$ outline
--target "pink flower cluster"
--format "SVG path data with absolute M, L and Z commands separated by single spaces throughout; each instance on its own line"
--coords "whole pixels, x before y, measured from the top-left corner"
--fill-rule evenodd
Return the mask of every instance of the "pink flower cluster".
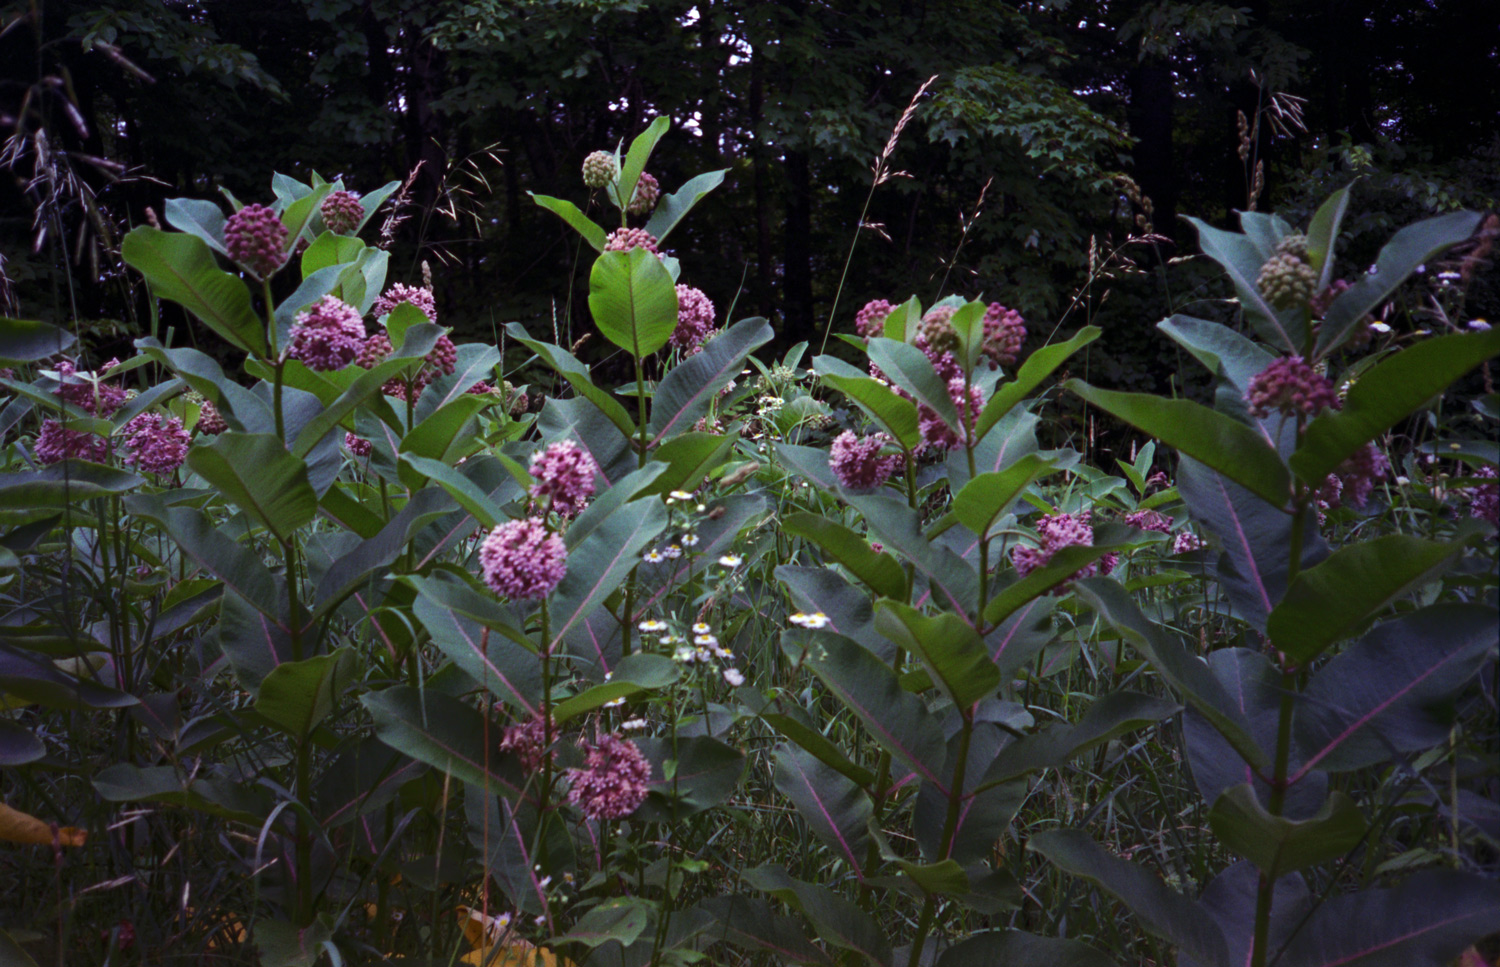
M 984 334 L 983 352 L 994 365 L 1007 367 L 1015 364 L 1027 335 L 1024 319 L 1019 312 L 997 302 L 989 304 L 983 320 Z
M 617 735 L 602 736 L 597 743 L 586 747 L 586 764 L 585 768 L 568 770 L 570 778 L 569 802 L 579 809 L 591 820 L 600 821 L 624 818 L 637 810 L 646 798 L 651 774 L 650 764 L 635 745 Z
M 669 345 L 690 355 L 696 352 L 713 331 L 715 320 L 715 307 L 707 295 L 697 288 L 679 284 L 676 288 L 679 305 L 678 322 L 669 339 Z
M 1172 554 L 1182 554 L 1198 550 L 1204 547 L 1204 542 L 1192 531 L 1185 530 L 1178 533 L 1173 543 Z
M 366 457 L 371 454 L 373 447 L 372 442 L 351 432 L 346 432 L 345 439 L 345 446 L 355 457 Z
M 205 400 L 200 405 L 200 410 L 196 428 L 200 432 L 207 435 L 219 435 L 228 429 L 227 423 L 215 405 L 211 401 Z
M 1032 571 L 1045 566 L 1058 551 L 1068 546 L 1093 546 L 1094 531 L 1090 522 L 1091 511 L 1083 511 L 1075 515 L 1064 513 L 1043 516 L 1036 524 L 1040 548 L 1018 546 L 1012 549 L 1012 561 L 1018 573 L 1023 577 Z M 1109 552 L 1098 560 L 1083 567 L 1057 586 L 1054 593 L 1065 591 L 1073 581 L 1112 572 L 1118 556 Z
M 566 574 L 566 548 L 561 537 L 547 529 L 543 521 L 535 518 L 509 521 L 496 526 L 482 543 L 479 556 L 483 580 L 497 595 L 523 601 L 539 600 L 551 593 Z
M 657 239 L 643 229 L 623 227 L 612 232 L 608 236 L 604 248 L 604 252 L 627 252 L 636 248 L 643 248 L 655 255 L 660 255 Z
M 500 744 L 500 750 L 515 755 L 527 772 L 535 772 L 541 768 L 546 751 L 546 731 L 543 719 L 539 716 L 522 723 L 512 724 L 505 729 Z
M 886 300 L 877 299 L 869 302 L 856 314 L 855 325 L 857 333 L 866 339 L 882 335 L 885 320 L 896 307 Z
M 1317 319 L 1323 319 L 1335 299 L 1343 292 L 1350 288 L 1351 284 L 1345 280 L 1336 280 L 1312 297 L 1309 304 L 1313 317 Z
M 89 432 L 67 429 L 58 420 L 48 419 L 43 421 L 42 428 L 33 447 L 37 460 L 44 465 L 49 465 L 73 458 L 101 462 L 108 458 L 109 450 L 108 439 Z
M 901 457 L 895 454 L 882 456 L 881 451 L 891 440 L 885 433 L 877 433 L 862 439 L 851 431 L 845 431 L 833 440 L 830 451 L 829 466 L 842 487 L 852 490 L 863 491 L 875 489 L 883 485 L 900 463 Z
M 424 364 L 411 379 L 412 386 L 418 394 L 440 374 L 445 375 L 452 373 L 456 367 L 456 348 L 447 334 L 438 338 L 433 348 L 424 358 Z M 391 355 L 393 348 L 387 333 L 383 329 L 369 336 L 363 343 L 355 361 L 361 368 L 372 369 Z M 399 377 L 394 377 L 383 385 L 382 390 L 387 395 L 405 399 L 408 381 Z
M 1322 487 L 1314 495 L 1320 511 L 1343 506 L 1358 508 L 1364 506 L 1377 481 L 1384 478 L 1390 469 L 1389 461 L 1373 442 L 1359 449 L 1326 478 Z
M 948 391 L 959 416 L 961 425 L 964 430 L 963 436 L 953 431 L 935 411 L 924 405 L 919 405 L 919 430 L 922 438 L 928 446 L 940 449 L 951 449 L 961 446 L 972 431 L 985 403 L 983 394 L 978 386 L 970 385 L 966 394 L 964 377 L 960 375 L 948 380 Z
M 1470 491 L 1470 515 L 1487 521 L 1496 526 L 1500 526 L 1500 483 L 1497 483 L 1497 472 L 1494 466 L 1484 466 L 1475 471 L 1473 476 L 1486 479 L 1490 482 L 1472 487 Z
M 271 208 L 258 204 L 249 204 L 229 216 L 224 225 L 225 246 L 231 258 L 259 278 L 265 278 L 273 274 L 286 260 L 285 246 L 288 230 L 279 217 Z
M 127 391 L 117 385 L 105 382 L 88 373 L 79 373 L 74 363 L 68 360 L 60 360 L 55 367 L 60 384 L 53 392 L 57 397 L 93 415 L 103 418 L 109 417 L 125 403 L 128 395 Z M 119 359 L 112 359 L 103 364 L 98 372 L 105 373 L 119 364 Z
M 346 190 L 332 191 L 324 200 L 320 209 L 325 227 L 336 235 L 352 235 L 364 219 L 364 211 L 358 194 Z
M 1275 360 L 1251 380 L 1246 396 L 1252 415 L 1258 418 L 1266 418 L 1273 410 L 1288 415 L 1300 413 L 1308 417 L 1314 416 L 1324 408 L 1339 408 L 1340 404 L 1333 386 L 1326 377 L 1320 375 L 1300 356 L 1289 356 Z
M 642 172 L 639 176 L 632 198 L 626 208 L 627 213 L 633 215 L 643 215 L 652 211 L 657 204 L 660 194 L 659 184 L 656 178 L 648 173 Z
M 1154 510 L 1147 509 L 1130 513 L 1124 516 L 1124 523 L 1139 529 L 1167 534 L 1171 532 L 1173 519 Z
M 409 303 L 421 311 L 431 323 L 437 321 L 435 301 L 432 291 L 426 288 L 410 286 L 398 282 L 390 286 L 375 302 L 372 307 L 372 313 L 377 319 L 387 315 L 402 303 Z
M 548 500 L 550 508 L 565 517 L 570 517 L 582 510 L 588 500 L 595 492 L 595 478 L 599 471 L 597 464 L 588 450 L 570 439 L 551 444 L 534 455 L 531 463 L 530 474 L 536 481 L 529 490 L 535 500 Z
M 948 305 L 933 308 L 925 315 L 915 338 L 915 344 L 929 359 L 940 378 L 947 380 L 962 376 L 962 368 L 953 353 L 958 347 L 958 336 L 950 322 L 958 307 Z
M 312 370 L 327 371 L 340 369 L 354 361 L 365 345 L 365 327 L 359 312 L 356 308 L 331 295 L 326 295 L 307 310 L 297 314 L 290 335 L 287 351 L 292 358 L 299 359 Z
M 129 420 L 121 430 L 127 452 L 125 462 L 155 475 L 169 475 L 184 463 L 190 443 L 190 436 L 179 417 L 165 418 L 158 414 L 142 413 Z

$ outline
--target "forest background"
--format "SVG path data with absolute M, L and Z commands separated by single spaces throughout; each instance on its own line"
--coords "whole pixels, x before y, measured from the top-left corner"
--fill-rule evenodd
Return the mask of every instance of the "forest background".
M 1274 210 L 1298 224 L 1329 191 L 1357 178 L 1342 256 L 1362 265 L 1394 228 L 1435 212 L 1500 208 L 1500 19 L 1491 0 L 1257 0 L 1239 7 L 1209 2 L 1086 0 L 819 3 L 619 0 L 262 0 L 258 2 L 13 2 L 0 19 L 0 167 L 0 315 L 78 321 L 104 358 L 144 330 L 145 294 L 114 253 L 120 236 L 173 196 L 216 197 L 220 189 L 259 202 L 273 170 L 307 180 L 313 169 L 363 192 L 396 178 L 409 185 L 382 242 L 392 252 L 391 279 L 416 283 L 430 261 L 444 322 L 460 336 L 494 339 L 509 320 L 572 342 L 586 284 L 577 237 L 527 193 L 585 199 L 578 171 L 584 155 L 634 137 L 657 114 L 687 130 L 657 151 L 652 169 L 667 192 L 697 171 L 728 168 L 726 184 L 672 240 L 697 285 L 727 314 L 771 318 L 781 345 L 819 338 L 832 317 L 841 329 L 867 299 L 985 297 L 1021 310 L 1038 342 L 1088 320 L 1106 332 L 1089 359 L 1098 383 L 1172 392 L 1177 356 L 1153 323 L 1177 310 L 1230 319 L 1227 288 L 1178 212 L 1233 228 L 1233 209 Z M 885 166 L 900 175 L 877 184 L 873 167 L 917 89 L 932 78 Z M 1500 299 L 1491 273 L 1468 293 L 1473 317 L 1496 316 Z

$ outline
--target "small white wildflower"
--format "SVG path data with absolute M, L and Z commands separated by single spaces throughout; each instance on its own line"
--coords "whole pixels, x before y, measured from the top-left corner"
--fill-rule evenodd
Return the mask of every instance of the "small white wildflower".
M 673 660 L 681 663 L 690 664 L 694 662 L 696 658 L 696 654 L 693 648 L 683 645 L 677 648 L 673 656 Z
M 643 559 L 649 563 L 659 563 L 665 560 L 664 556 L 658 551 L 654 549 L 643 555 Z
M 705 648 L 700 648 L 695 649 L 695 659 L 700 663 L 709 663 L 712 659 L 712 653 Z
M 721 647 L 714 647 L 712 650 L 715 656 L 722 660 L 731 660 L 734 658 L 734 654 L 731 650 Z
M 704 513 L 707 509 L 705 504 L 696 504 L 695 510 L 699 513 Z
M 665 558 L 670 559 L 677 559 L 681 557 L 683 552 L 681 546 L 674 544 L 668 546 L 662 553 Z
M 604 703 L 603 708 L 615 708 L 624 705 L 625 701 L 625 697 L 618 697 Z
M 655 619 L 642 620 L 638 625 L 638 629 L 643 632 L 657 632 L 666 630 L 668 626 L 665 622 Z
M 669 496 L 672 500 L 681 501 L 686 501 L 691 500 L 693 496 L 691 493 L 679 490 L 674 490 L 670 492 Z
M 536 926 L 541 927 L 545 926 L 547 921 L 546 915 L 542 914 L 535 917 L 533 921 Z
M 722 556 L 718 560 L 718 564 L 725 567 L 732 568 L 737 567 L 743 563 L 743 557 L 733 554 L 727 554 Z
M 693 633 L 698 635 L 707 634 L 712 631 L 711 627 L 706 623 L 701 621 L 695 623 L 691 629 Z
M 695 645 L 703 647 L 711 647 L 718 644 L 718 640 L 713 634 L 697 634 L 693 640 Z
M 543 889 L 547 888 L 551 884 L 552 880 L 551 875 L 547 876 L 543 876 L 538 882 L 538 886 Z
M 637 717 L 626 720 L 620 724 L 623 731 L 635 731 L 645 729 L 648 724 L 647 720 L 642 717 Z M 572 882 L 571 876 L 568 876 L 568 882 Z
M 700 538 L 697 534 L 687 533 L 682 535 L 680 540 L 682 545 L 686 547 L 690 547 L 695 546 L 700 543 Z
M 1391 327 L 1385 323 L 1376 321 L 1378 322 L 1372 322 L 1369 327 L 1373 331 L 1383 334 L 1391 332 Z
M 725 682 L 733 687 L 738 687 L 744 684 L 745 680 L 743 675 L 738 669 L 730 667 L 726 669 L 722 672 L 722 676 Z
M 789 617 L 789 621 L 794 624 L 807 629 L 820 629 L 825 627 L 830 623 L 830 619 L 823 612 L 806 613 L 798 612 Z
M 670 634 L 659 637 L 658 642 L 664 645 L 670 645 L 678 643 L 683 640 L 679 637 L 673 634 Z
M 604 676 L 604 681 L 609 682 L 612 678 L 613 671 L 607 671 Z
M 1487 331 L 1492 327 L 1485 319 L 1479 318 L 1470 320 L 1467 324 L 1467 327 L 1472 330 L 1481 331 Z

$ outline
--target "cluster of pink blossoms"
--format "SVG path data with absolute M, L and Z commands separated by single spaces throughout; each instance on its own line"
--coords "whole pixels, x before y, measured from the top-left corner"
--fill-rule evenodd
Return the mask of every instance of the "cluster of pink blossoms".
M 359 310 L 332 295 L 326 295 L 308 309 L 297 314 L 290 335 L 287 349 L 288 355 L 303 362 L 310 369 L 321 371 L 338 370 L 354 361 L 363 349 L 365 341 L 365 328 Z
M 356 457 L 366 457 L 370 455 L 373 449 L 372 442 L 351 432 L 346 432 L 345 439 L 345 447 Z
M 877 433 L 862 439 L 851 431 L 844 431 L 832 442 L 829 460 L 830 469 L 844 488 L 859 491 L 872 490 L 881 487 L 899 465 L 901 457 L 896 454 L 882 456 L 881 451 L 891 440 L 885 433 Z
M 1040 548 L 1018 546 L 1012 549 L 1012 561 L 1018 573 L 1023 577 L 1038 568 L 1046 566 L 1054 555 L 1065 546 L 1093 546 L 1094 533 L 1091 523 L 1091 511 L 1083 511 L 1075 515 L 1066 513 L 1042 516 L 1036 526 L 1040 543 Z M 1054 594 L 1066 590 L 1073 581 L 1112 572 L 1118 556 L 1111 552 L 1077 571 L 1055 589 Z
M 224 432 L 228 429 L 228 425 L 214 403 L 205 399 L 200 405 L 200 410 L 196 428 L 201 433 L 215 436 Z
M 225 246 L 231 258 L 259 278 L 268 278 L 286 261 L 285 246 L 288 232 L 279 215 L 267 206 L 250 203 L 228 217 L 223 230 Z
M 569 802 L 579 809 L 591 820 L 600 821 L 624 818 L 637 810 L 646 798 L 651 774 L 650 765 L 637 747 L 629 741 L 617 735 L 603 735 L 597 743 L 586 747 L 586 764 L 585 768 L 568 770 L 570 778 Z
M 66 429 L 58 420 L 47 419 L 43 421 L 42 427 L 34 445 L 34 452 L 38 461 L 44 465 L 51 465 L 67 459 L 79 459 L 97 462 L 105 461 L 110 453 L 108 439 L 86 431 Z
M 439 376 L 452 373 L 456 367 L 457 352 L 455 346 L 447 335 L 441 335 L 424 359 L 424 363 L 410 380 L 411 385 L 417 394 Z M 365 340 L 355 361 L 361 368 L 372 369 L 391 355 L 393 348 L 387 333 L 383 329 L 371 335 Z M 383 385 L 382 390 L 385 394 L 405 399 L 408 381 L 399 377 L 394 377 Z
M 922 439 L 928 446 L 939 449 L 953 449 L 963 445 L 966 439 L 972 432 L 985 404 L 983 393 L 977 385 L 969 385 L 965 393 L 965 379 L 961 375 L 948 379 L 949 394 L 958 413 L 960 425 L 964 431 L 962 435 L 950 428 L 935 411 L 924 405 L 919 405 L 919 429 Z
M 1363 446 L 1341 464 L 1334 473 L 1328 476 L 1315 495 L 1321 518 L 1321 511 L 1343 506 L 1358 508 L 1364 506 L 1377 481 L 1383 479 L 1390 470 L 1389 460 L 1372 441 Z
M 1201 549 L 1206 545 L 1193 531 L 1185 530 L 1178 533 L 1173 543 L 1172 554 L 1183 554 Z
M 643 248 L 655 255 L 660 255 L 658 239 L 643 229 L 625 227 L 615 230 L 608 235 L 604 248 L 604 252 L 627 252 L 636 248 Z
M 191 439 L 179 417 L 165 418 L 158 414 L 142 413 L 129 420 L 121 430 L 127 452 L 125 462 L 156 475 L 168 475 L 176 471 L 185 460 Z
M 867 340 L 874 337 L 882 335 L 885 320 L 896 307 L 886 300 L 877 299 L 869 302 L 856 314 L 855 325 L 857 333 Z
M 633 215 L 646 215 L 654 209 L 660 196 L 659 184 L 656 178 L 649 173 L 643 172 L 639 175 L 632 198 L 626 208 L 627 213 Z
M 372 313 L 377 319 L 387 315 L 402 303 L 408 303 L 423 312 L 430 322 L 437 322 L 437 316 L 434 296 L 431 290 L 423 287 L 416 287 L 397 282 L 390 286 L 375 302 L 372 307 Z
M 526 772 L 534 772 L 541 769 L 546 751 L 546 732 L 544 720 L 539 716 L 524 722 L 510 725 L 505 729 L 500 744 L 500 750 L 517 756 Z
M 1340 404 L 1333 386 L 1327 378 L 1318 374 L 1300 355 L 1276 359 L 1251 380 L 1246 396 L 1252 415 L 1263 419 L 1275 410 L 1287 415 L 1301 414 L 1311 418 L 1325 408 L 1339 409 Z
M 485 582 L 497 595 L 520 601 L 540 600 L 552 592 L 566 574 L 566 547 L 561 537 L 549 531 L 543 521 L 533 518 L 509 521 L 496 526 L 482 543 L 479 554 L 482 576 Z
M 551 444 L 534 455 L 531 463 L 530 474 L 536 481 L 529 490 L 535 500 L 548 499 L 550 509 L 565 517 L 570 517 L 582 510 L 586 502 L 595 492 L 595 478 L 599 471 L 598 465 L 588 450 L 570 439 Z
M 1472 517 L 1486 520 L 1493 525 L 1500 526 L 1500 483 L 1497 483 L 1497 472 L 1494 466 L 1484 466 L 1475 471 L 1473 476 L 1486 479 L 1490 482 L 1475 486 L 1470 489 L 1470 513 Z
M 676 288 L 679 305 L 678 322 L 669 339 L 669 345 L 689 355 L 698 352 L 703 342 L 713 333 L 715 321 L 715 307 L 709 297 L 700 290 L 690 286 L 679 284 Z
M 1123 519 L 1124 523 L 1139 529 L 1167 534 L 1171 532 L 1174 519 L 1154 510 L 1147 509 L 1126 514 Z
M 62 360 L 55 365 L 60 385 L 52 392 L 59 398 L 97 417 L 108 418 L 124 404 L 128 396 L 127 391 L 116 385 L 104 382 L 87 373 L 80 374 L 72 360 Z M 101 462 L 108 458 L 110 447 L 108 439 L 91 432 L 66 428 L 59 420 L 45 419 L 34 446 L 34 452 L 39 462 L 47 466 L 68 459 L 79 459 Z M 111 359 L 100 368 L 101 373 L 119 365 L 118 359 Z
M 326 228 L 337 235 L 352 235 L 364 218 L 364 211 L 358 194 L 344 190 L 332 191 L 323 201 L 320 210 Z

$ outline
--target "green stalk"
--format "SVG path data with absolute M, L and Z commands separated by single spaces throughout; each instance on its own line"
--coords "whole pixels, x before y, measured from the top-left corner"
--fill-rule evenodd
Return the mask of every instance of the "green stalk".
M 953 838 L 955 834 L 966 775 L 967 756 L 973 731 L 972 710 L 966 710 L 963 714 L 963 722 L 952 784 L 950 788 L 947 812 L 941 837 L 942 851 L 941 858 L 947 858 L 951 852 Z M 923 907 L 907 967 L 919 967 L 925 941 L 930 931 L 935 910 L 935 896 L 929 893 Z

